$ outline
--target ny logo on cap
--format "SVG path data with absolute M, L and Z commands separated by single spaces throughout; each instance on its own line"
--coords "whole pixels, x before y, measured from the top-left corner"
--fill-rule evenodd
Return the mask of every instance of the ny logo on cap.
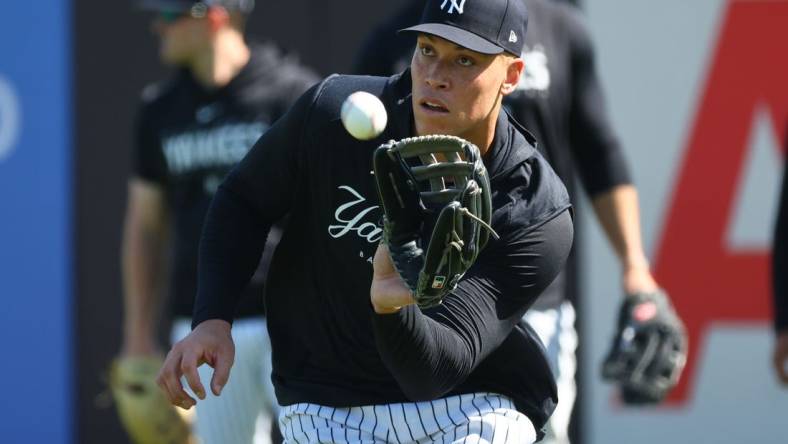
M 444 0 L 441 5 L 440 8 L 442 11 L 448 3 L 449 4 L 449 8 L 446 13 L 452 14 L 456 11 L 459 14 L 463 14 L 464 10 L 463 11 L 465 0 Z

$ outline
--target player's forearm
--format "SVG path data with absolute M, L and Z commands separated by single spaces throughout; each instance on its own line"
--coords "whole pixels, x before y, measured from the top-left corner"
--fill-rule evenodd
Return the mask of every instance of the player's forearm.
M 124 233 L 122 252 L 122 266 L 124 297 L 124 339 L 126 348 L 137 349 L 145 349 L 153 347 L 155 333 L 155 327 L 159 316 L 163 271 L 163 252 L 166 236 L 163 230 L 146 230 L 135 223 L 127 223 Z
M 642 242 L 638 199 L 636 188 L 632 185 L 619 185 L 592 198 L 592 204 L 596 215 L 603 229 L 608 240 L 620 262 L 623 269 L 640 268 L 649 269 L 648 261 L 645 255 Z

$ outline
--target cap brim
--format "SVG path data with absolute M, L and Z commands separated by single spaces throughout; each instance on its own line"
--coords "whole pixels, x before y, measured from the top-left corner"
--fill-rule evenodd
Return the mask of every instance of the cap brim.
M 453 26 L 440 23 L 425 23 L 400 30 L 399 33 L 408 32 L 413 32 L 431 34 L 445 39 L 470 50 L 485 54 L 499 54 L 505 52 L 504 48 L 497 45 L 473 33 Z

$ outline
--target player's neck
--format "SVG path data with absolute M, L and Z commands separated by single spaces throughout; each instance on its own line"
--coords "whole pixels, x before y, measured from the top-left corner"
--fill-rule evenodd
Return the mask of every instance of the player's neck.
M 487 118 L 476 127 L 464 135 L 459 136 L 471 142 L 478 147 L 483 158 L 488 151 L 489 151 L 494 140 L 497 124 L 499 114 L 501 110 L 500 100 L 493 108 Z
M 243 38 L 242 34 L 234 30 L 228 29 L 217 33 L 210 47 L 193 62 L 191 69 L 196 80 L 207 89 L 218 89 L 227 85 L 247 64 L 250 58 L 250 50 Z

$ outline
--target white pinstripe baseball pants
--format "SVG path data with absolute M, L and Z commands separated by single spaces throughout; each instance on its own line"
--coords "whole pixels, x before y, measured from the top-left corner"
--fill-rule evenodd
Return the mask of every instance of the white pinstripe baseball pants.
M 386 404 L 344 408 L 336 408 L 304 403 L 283 407 L 279 416 L 280 429 L 287 444 L 324 443 L 351 444 L 404 443 L 471 443 L 496 444 L 533 443 L 536 439 L 536 432 L 529 418 L 515 410 L 513 403 L 508 397 L 491 393 L 473 393 L 447 397 L 432 401 Z

